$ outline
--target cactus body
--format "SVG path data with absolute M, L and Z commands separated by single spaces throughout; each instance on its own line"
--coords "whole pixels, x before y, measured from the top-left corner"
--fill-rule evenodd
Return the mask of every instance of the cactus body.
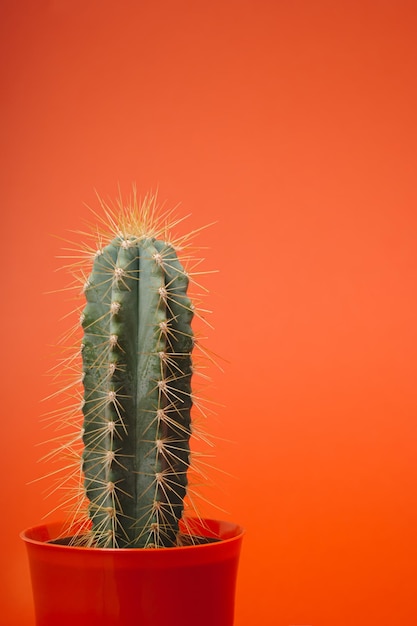
M 187 487 L 187 472 L 190 454 L 189 442 L 191 431 L 191 389 L 193 334 L 190 326 L 193 315 L 193 307 L 187 295 L 188 278 L 172 246 L 151 236 L 124 234 L 116 237 L 95 256 L 92 272 L 85 286 L 86 305 L 82 317 L 84 334 L 82 349 L 84 396 L 83 453 L 82 465 L 86 495 L 88 499 L 94 545 L 105 547 L 158 547 L 175 545 Z

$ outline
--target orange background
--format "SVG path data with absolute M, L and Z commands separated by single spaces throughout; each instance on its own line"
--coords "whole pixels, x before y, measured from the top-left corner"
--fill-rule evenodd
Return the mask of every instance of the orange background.
M 236 625 L 387 626 L 417 623 L 416 384 L 416 276 L 417 9 L 414 0 L 210 0 L 19 0 L 2 0 L 0 11 L 2 62 L 2 124 L 1 205 L 3 260 L 2 283 L 2 409 L 1 624 L 34 625 L 26 556 L 17 532 L 38 522 L 54 503 L 43 499 L 44 484 L 26 484 L 45 470 L 36 463 L 40 455 L 42 399 L 51 391 L 46 371 L 55 363 L 54 345 L 66 324 L 58 320 L 71 307 L 64 296 L 44 295 L 66 282 L 55 257 L 68 230 L 81 229 L 88 212 L 83 203 L 94 204 L 94 187 L 103 195 L 117 196 L 117 184 L 127 193 L 134 180 L 141 192 L 158 187 L 160 199 L 188 214 L 187 229 L 218 220 L 201 238 L 207 267 L 221 270 L 207 277 L 214 330 L 207 344 L 226 359 L 224 375 L 215 370 L 209 395 L 222 405 L 208 427 L 219 438 L 214 463 L 235 476 L 216 474 L 218 489 L 211 498 L 229 513 L 214 513 L 242 523 L 247 529 L 239 576 Z

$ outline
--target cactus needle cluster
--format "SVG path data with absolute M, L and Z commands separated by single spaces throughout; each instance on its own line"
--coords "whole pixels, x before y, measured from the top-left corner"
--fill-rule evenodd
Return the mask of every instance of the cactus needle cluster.
M 116 211 L 101 201 L 110 232 L 108 236 L 97 230 L 99 245 L 88 253 L 92 263 L 83 288 L 85 303 L 80 317 L 83 334 L 81 346 L 82 386 L 82 450 L 79 465 L 83 486 L 81 500 L 86 496 L 89 521 L 81 539 L 96 547 L 125 548 L 168 547 L 178 545 L 179 522 L 183 514 L 190 462 L 191 410 L 193 403 L 191 384 L 193 365 L 191 355 L 196 342 L 191 326 L 195 310 L 188 293 L 190 277 L 177 254 L 188 238 L 172 241 L 168 224 L 171 214 L 159 215 L 155 198 L 149 195 L 139 204 L 135 195 L 127 206 L 120 200 Z

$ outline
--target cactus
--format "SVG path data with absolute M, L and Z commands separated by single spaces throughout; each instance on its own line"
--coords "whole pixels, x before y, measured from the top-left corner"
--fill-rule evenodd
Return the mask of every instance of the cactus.
M 83 396 L 82 405 L 82 454 L 77 466 L 83 482 L 83 497 L 77 496 L 77 510 L 82 509 L 81 500 L 87 498 L 88 526 L 81 524 L 82 533 L 73 541 L 85 545 L 118 548 L 171 547 L 179 544 L 179 523 L 183 514 L 190 462 L 191 411 L 192 405 L 191 379 L 193 374 L 191 355 L 195 342 L 191 324 L 196 309 L 188 296 L 189 276 L 178 258 L 177 251 L 181 246 L 170 239 L 166 213 L 158 219 L 155 198 L 147 196 L 140 206 L 135 201 L 126 207 L 119 203 L 117 214 L 102 203 L 112 233 L 107 239 L 108 243 L 89 253 L 93 258 L 92 268 L 84 285 L 85 304 L 81 316 L 83 334 L 81 349 Z M 74 446 L 66 444 L 59 449 L 71 452 Z
M 190 323 L 193 316 L 192 306 L 187 294 L 188 279 L 172 246 L 153 237 L 137 237 L 132 232 L 116 238 L 98 254 L 85 290 L 87 302 L 83 315 L 84 336 L 82 349 L 84 381 L 84 444 L 83 465 L 86 493 L 90 501 L 90 514 L 98 545 L 142 547 L 175 545 L 186 490 L 191 420 L 191 354 L 193 339 Z

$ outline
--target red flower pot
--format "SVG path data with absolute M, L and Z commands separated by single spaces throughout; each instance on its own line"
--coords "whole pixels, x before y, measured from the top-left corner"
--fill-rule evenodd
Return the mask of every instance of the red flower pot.
M 234 619 L 234 602 L 236 578 L 243 531 L 236 524 L 214 520 L 193 520 L 192 534 L 220 539 L 212 543 L 160 549 L 106 549 L 79 547 L 49 543 L 61 535 L 62 524 L 51 524 L 31 528 L 21 533 L 28 551 L 36 616 L 38 626 L 155 626 L 232 626 Z

